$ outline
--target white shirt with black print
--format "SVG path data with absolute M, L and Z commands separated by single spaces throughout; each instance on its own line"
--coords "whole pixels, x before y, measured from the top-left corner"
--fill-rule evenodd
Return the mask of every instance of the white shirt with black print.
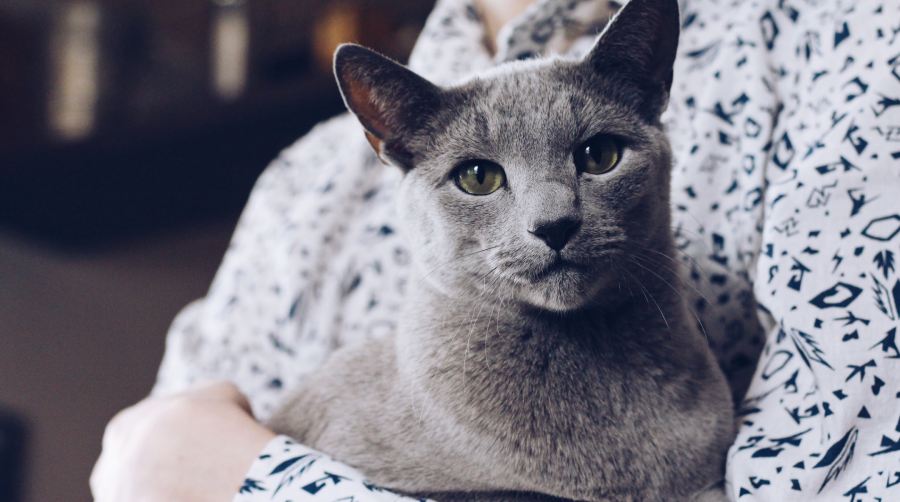
M 675 154 L 672 188 L 673 232 L 692 287 L 687 293 L 735 390 L 740 419 L 738 435 L 728 455 L 726 490 L 733 500 L 900 500 L 900 273 L 896 270 L 900 249 L 900 2 L 896 0 L 682 0 L 683 31 L 666 122 Z M 155 393 L 175 392 L 202 378 L 234 380 L 248 396 L 259 419 L 266 419 L 284 394 L 346 342 L 393 333 L 409 270 L 409 252 L 394 223 L 392 198 L 401 174 L 376 161 L 355 119 L 345 114 L 320 125 L 281 154 L 259 179 L 208 296 L 185 308 L 172 326 Z M 467 0 L 440 0 L 411 56 L 411 67 L 437 83 L 451 83 L 504 60 L 586 51 L 608 18 L 607 0 L 540 0 L 501 31 L 495 57 L 488 52 L 479 15 Z M 280 436 L 259 455 L 235 499 L 239 502 L 320 500 L 375 501 L 403 499 L 367 483 L 363 474 Z

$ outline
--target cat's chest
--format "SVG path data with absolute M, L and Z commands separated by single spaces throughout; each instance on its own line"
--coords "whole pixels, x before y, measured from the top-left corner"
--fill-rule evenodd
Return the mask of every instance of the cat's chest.
M 485 428 L 500 422 L 514 430 L 531 430 L 537 433 L 542 428 L 555 432 L 585 422 L 611 424 L 625 420 L 645 401 L 667 399 L 670 388 L 678 385 L 690 363 L 685 361 L 685 354 L 674 353 L 665 341 L 650 341 L 625 327 L 601 324 L 537 322 L 514 319 L 476 326 L 463 336 L 446 337 L 441 347 L 433 351 L 428 373 L 432 392 L 469 419 L 484 422 Z
M 492 444 L 492 450 L 481 452 L 487 464 L 501 462 L 520 479 L 565 480 L 575 472 L 607 473 L 624 458 L 634 458 L 637 463 L 652 463 L 654 458 L 650 451 L 666 442 L 659 432 L 671 430 L 671 421 L 682 415 L 681 406 L 686 370 L 658 360 L 660 354 L 640 349 L 641 343 L 616 343 L 600 338 L 588 343 L 569 339 L 552 342 L 550 334 L 545 332 L 523 333 L 525 339 L 513 343 L 500 343 L 488 341 L 470 342 L 466 365 L 451 364 L 434 389 L 456 425 L 465 431 L 462 452 L 480 451 L 481 445 Z M 630 484 L 644 484 L 646 479 L 630 478 L 630 473 L 614 473 L 616 478 Z M 649 452 L 636 452 L 635 445 L 646 448 Z M 572 478 L 571 483 L 585 481 Z

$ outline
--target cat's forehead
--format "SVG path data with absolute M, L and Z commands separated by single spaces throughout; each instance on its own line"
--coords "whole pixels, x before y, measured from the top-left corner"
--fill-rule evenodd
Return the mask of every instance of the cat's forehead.
M 510 62 L 496 67 L 469 81 L 462 88 L 467 90 L 473 104 L 503 107 L 511 110 L 517 108 L 529 113 L 534 110 L 534 105 L 552 103 L 561 97 L 577 95 L 582 91 L 575 82 L 576 67 L 570 62 L 558 58 L 548 60 L 535 60 Z
M 616 104 L 614 97 L 606 96 L 594 81 L 589 81 L 575 62 L 562 59 L 553 59 L 507 63 L 484 73 L 454 88 L 457 99 L 449 114 L 444 117 L 444 134 L 454 140 L 466 139 L 467 144 L 489 143 L 493 146 L 524 151 L 527 147 L 540 145 L 541 150 L 557 148 L 566 151 L 571 149 L 573 141 L 583 140 L 585 135 L 607 125 L 631 121 L 630 113 Z

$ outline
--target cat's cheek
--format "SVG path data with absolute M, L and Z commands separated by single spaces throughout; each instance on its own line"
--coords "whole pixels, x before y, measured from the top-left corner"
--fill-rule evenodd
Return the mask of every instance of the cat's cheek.
M 504 218 L 509 209 L 509 196 L 501 191 L 487 195 L 479 196 L 466 194 L 455 188 L 455 193 L 443 193 L 437 198 L 436 205 L 439 209 L 441 218 L 446 221 L 448 225 L 447 230 L 458 235 L 478 235 L 483 237 L 479 241 L 492 240 L 498 237 L 489 234 L 497 223 Z

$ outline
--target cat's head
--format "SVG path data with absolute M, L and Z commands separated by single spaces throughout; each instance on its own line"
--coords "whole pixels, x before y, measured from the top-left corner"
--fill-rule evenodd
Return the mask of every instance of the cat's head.
M 381 159 L 404 170 L 398 208 L 421 275 L 450 294 L 487 294 L 515 299 L 546 309 L 561 311 L 575 310 L 612 293 L 631 247 L 655 245 L 669 233 L 669 176 L 671 153 L 659 120 L 668 100 L 679 29 L 677 0 L 631 0 L 612 20 L 587 56 L 578 61 L 557 59 L 508 63 L 456 86 L 438 87 L 408 69 L 358 45 L 342 45 L 335 54 L 335 73 L 346 104 L 364 126 L 366 135 Z

